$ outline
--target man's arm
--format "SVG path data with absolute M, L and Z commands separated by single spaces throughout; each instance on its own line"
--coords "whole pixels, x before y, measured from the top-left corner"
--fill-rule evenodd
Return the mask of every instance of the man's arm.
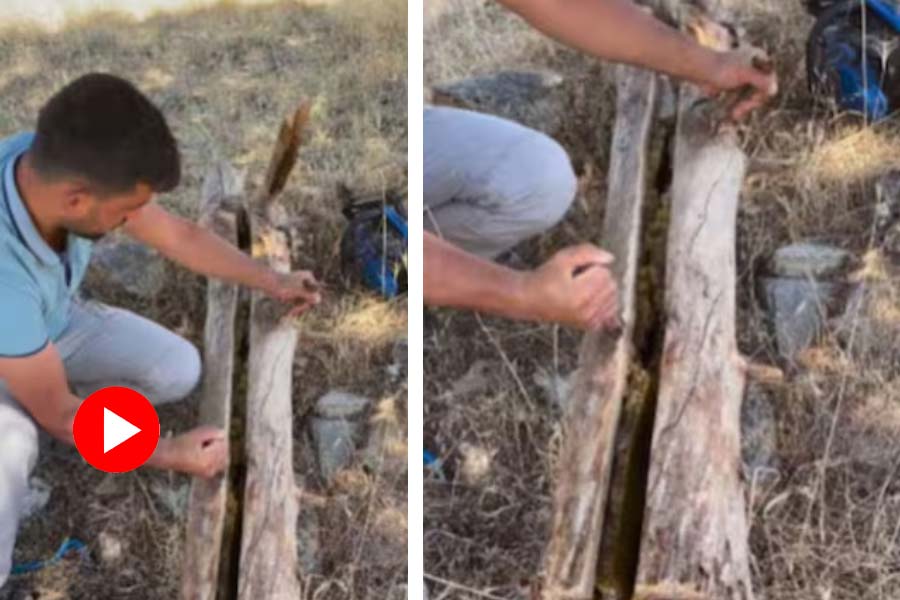
M 607 267 L 613 261 L 610 255 L 590 245 L 582 245 L 562 250 L 535 271 L 516 271 L 467 253 L 429 232 L 424 233 L 424 300 L 426 304 L 476 310 L 517 319 L 555 322 L 591 330 L 618 323 L 618 306 L 616 285 Z
M 10 393 L 41 427 L 54 437 L 66 443 L 74 445 L 72 429 L 75 415 L 82 401 L 69 390 L 62 360 L 52 342 L 35 354 L 27 357 L 13 358 L 0 358 L 0 379 L 5 382 Z M 206 477 L 214 476 L 224 469 L 227 459 L 227 441 L 223 431 L 210 427 L 200 427 L 173 438 L 161 438 L 156 449 L 146 464 L 161 469 L 170 469 Z
M 299 271 L 288 274 L 279 273 L 258 262 L 222 238 L 192 222 L 171 214 L 156 203 L 151 203 L 141 209 L 129 219 L 124 228 L 126 233 L 137 240 L 154 248 L 168 258 L 197 273 L 260 290 L 280 300 L 297 304 L 294 313 L 319 303 L 320 299 L 319 286 L 311 272 Z
M 663 23 L 629 0 L 497 0 L 502 4 L 520 15 L 535 28 L 565 44 L 602 59 L 646 68 L 697 84 L 714 93 L 749 86 L 755 88 L 756 94 L 734 108 L 733 117 L 737 119 L 759 106 L 776 93 L 777 83 L 774 75 L 763 73 L 747 63 L 747 57 L 736 53 L 714 51 L 702 46 L 685 34 Z

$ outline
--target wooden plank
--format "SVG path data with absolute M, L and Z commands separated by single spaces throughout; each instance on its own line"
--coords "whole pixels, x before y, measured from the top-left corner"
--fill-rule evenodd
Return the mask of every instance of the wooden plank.
M 247 463 L 244 498 L 238 600 L 295 600 L 300 597 L 297 553 L 296 524 L 299 510 L 293 468 L 293 441 L 292 368 L 298 333 L 289 320 L 283 318 L 287 308 L 258 292 L 254 292 L 251 298 L 249 367 L 245 446 Z M 284 212 L 276 209 L 276 199 L 296 161 L 302 130 L 309 113 L 309 104 L 304 104 L 282 126 L 262 191 L 254 206 L 249 208 L 253 257 L 280 272 L 290 272 L 290 247 L 286 234 L 279 229 Z
M 604 332 L 586 335 L 581 349 L 579 373 L 567 416 L 555 492 L 551 534 L 544 561 L 543 599 L 589 599 L 593 597 L 597 568 L 597 557 L 609 489 L 615 440 L 632 355 L 631 338 L 634 326 L 636 285 L 640 246 L 641 221 L 645 190 L 646 150 L 655 104 L 657 81 L 652 73 L 622 65 L 617 72 L 617 117 L 613 135 L 606 213 L 602 240 L 604 248 L 615 254 L 614 273 L 619 284 L 623 328 L 619 334 Z
M 223 475 L 210 479 L 193 477 L 188 507 L 181 595 L 184 600 L 215 600 L 218 586 L 220 560 L 229 481 L 227 467 Z M 232 390 L 235 350 L 235 318 L 237 303 L 237 286 L 210 279 L 207 288 L 207 305 L 204 332 L 204 378 L 199 400 L 199 423 L 218 426 L 228 432 L 231 418 Z M 199 224 L 237 245 L 237 223 L 233 206 L 239 203 L 243 192 L 243 182 L 230 164 L 222 163 L 211 168 L 204 182 Z
M 674 174 L 667 260 L 666 305 L 667 322 L 661 370 L 635 600 L 752 600 L 749 564 L 748 531 L 740 469 L 740 413 L 746 368 L 738 353 L 735 330 L 736 259 L 735 222 L 746 162 L 733 129 L 718 127 L 693 86 L 682 85 L 673 166 Z

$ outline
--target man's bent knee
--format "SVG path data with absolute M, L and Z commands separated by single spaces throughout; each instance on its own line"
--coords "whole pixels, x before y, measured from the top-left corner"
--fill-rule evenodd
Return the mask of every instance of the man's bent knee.
M 201 357 L 196 347 L 186 340 L 179 338 L 177 342 L 159 365 L 153 370 L 154 380 L 149 385 L 152 395 L 151 401 L 158 404 L 178 401 L 186 397 L 194 391 L 199 383 L 202 371 Z
M 575 198 L 577 189 L 577 180 L 569 156 L 559 143 L 547 136 L 542 136 L 533 144 L 532 155 L 530 162 L 535 168 L 528 170 L 529 193 L 522 209 L 528 210 L 529 224 L 535 233 L 543 232 L 560 222 L 571 206 Z

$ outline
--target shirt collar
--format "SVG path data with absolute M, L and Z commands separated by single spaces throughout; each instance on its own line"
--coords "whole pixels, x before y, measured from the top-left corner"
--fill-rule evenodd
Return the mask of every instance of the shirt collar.
M 5 190 L 5 195 L 13 221 L 21 237 L 26 245 L 31 251 L 43 264 L 51 264 L 60 260 L 59 256 L 46 242 L 41 236 L 34 224 L 20 195 L 15 180 L 15 166 L 21 156 L 27 151 L 27 147 L 14 154 L 6 164 L 3 175 L 3 183 Z

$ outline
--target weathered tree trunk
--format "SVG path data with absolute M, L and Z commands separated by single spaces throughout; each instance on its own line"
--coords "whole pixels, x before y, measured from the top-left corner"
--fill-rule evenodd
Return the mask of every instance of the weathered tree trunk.
M 673 166 L 672 206 L 667 257 L 666 307 L 667 321 L 655 424 L 635 600 L 748 600 L 752 598 L 749 568 L 748 532 L 740 473 L 740 435 L 739 418 L 746 370 L 737 350 L 735 331 L 735 221 L 746 161 L 731 129 L 718 133 L 692 87 L 682 85 Z
M 238 600 L 295 600 L 301 596 L 297 574 L 297 553 L 296 528 L 298 505 L 293 468 L 293 445 L 292 368 L 298 333 L 291 322 L 283 318 L 286 308 L 256 291 L 251 300 L 249 370 L 246 433 L 247 468 L 244 499 Z M 279 228 L 282 213 L 275 201 L 295 163 L 302 129 L 308 119 L 309 106 L 305 105 L 282 126 L 263 190 L 254 206 L 249 207 L 253 256 L 280 272 L 290 272 L 290 255 L 287 237 Z
M 229 480 L 227 467 L 225 473 L 213 479 L 193 478 L 189 502 L 186 530 L 181 596 L 185 600 L 215 600 L 218 588 L 219 570 Z M 207 306 L 204 333 L 204 379 L 199 401 L 199 419 L 201 423 L 218 426 L 228 432 L 231 418 L 233 373 L 235 352 L 235 318 L 237 302 L 237 286 L 219 281 L 210 280 L 207 289 Z M 228 241 L 237 244 L 237 230 L 235 208 L 240 203 L 244 185 L 238 175 L 228 163 L 222 163 L 212 168 L 205 179 L 199 223 Z
M 603 245 L 617 257 L 613 267 L 619 285 L 623 327 L 619 335 L 604 332 L 586 335 L 581 351 L 579 373 L 566 421 L 563 449 L 559 460 L 551 535 L 545 557 L 543 595 L 545 599 L 589 599 L 593 597 L 597 568 L 597 558 L 610 484 L 614 444 L 632 355 L 631 338 L 634 325 L 636 280 L 640 250 L 641 215 L 644 198 L 646 149 L 655 103 L 657 81 L 652 73 L 628 67 L 619 67 L 617 74 L 618 88 L 617 117 L 613 138 Z

